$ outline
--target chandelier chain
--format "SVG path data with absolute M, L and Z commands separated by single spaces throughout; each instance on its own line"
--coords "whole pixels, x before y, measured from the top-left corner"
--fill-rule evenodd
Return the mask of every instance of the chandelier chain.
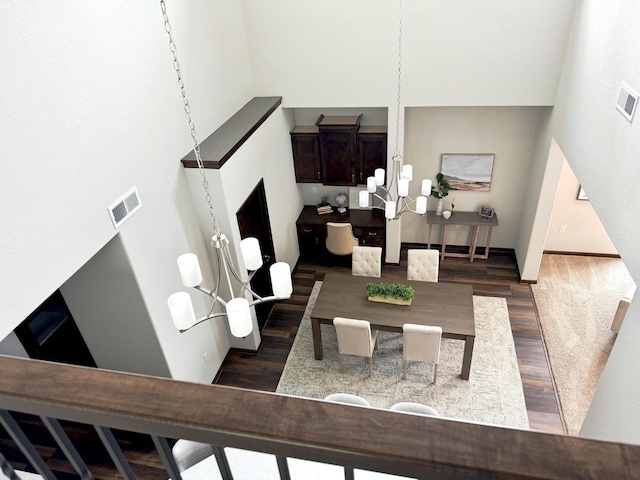
M 194 146 L 194 151 L 199 171 L 202 177 L 202 184 L 206 194 L 205 198 L 209 206 L 209 213 L 215 235 L 220 235 L 221 233 L 214 211 L 211 196 L 203 162 L 201 158 L 199 141 L 198 142 L 194 123 L 191 116 L 191 109 L 182 77 L 181 70 L 177 54 L 177 48 L 172 33 L 172 29 L 169 20 L 165 2 L 164 0 L 160 0 L 160 4 L 164 21 L 165 31 L 167 32 L 169 41 L 169 49 L 173 56 L 173 66 L 177 76 L 177 80 L 182 97 L 185 116 L 190 133 Z
M 401 77 L 402 55 L 402 32 L 403 10 L 403 0 L 399 0 L 399 23 L 398 46 L 398 58 L 397 81 L 397 95 L 396 118 L 396 126 L 395 149 L 394 156 L 400 156 L 399 144 L 400 122 L 401 91 Z

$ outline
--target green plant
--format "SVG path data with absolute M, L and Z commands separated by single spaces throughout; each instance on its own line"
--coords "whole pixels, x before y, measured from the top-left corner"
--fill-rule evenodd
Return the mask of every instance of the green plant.
M 321 200 L 319 204 L 320 206 L 329 205 L 330 205 L 329 200 L 329 196 L 328 194 L 324 194 L 321 196 Z
M 442 173 L 438 173 L 436 177 L 437 182 L 436 186 L 432 187 L 431 192 L 431 196 L 438 198 L 443 198 L 447 196 L 449 192 L 450 186 L 447 182 L 443 180 L 444 177 Z
M 378 296 L 398 298 L 405 300 L 411 300 L 414 298 L 415 292 L 413 288 L 409 286 L 400 284 L 370 283 L 366 284 L 366 290 L 367 296 L 371 297 Z

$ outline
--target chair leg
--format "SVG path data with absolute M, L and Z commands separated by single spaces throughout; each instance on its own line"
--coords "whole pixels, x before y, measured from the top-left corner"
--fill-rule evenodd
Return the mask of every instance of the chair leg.
M 371 378 L 372 374 L 372 357 L 373 356 L 369 357 L 369 378 Z
M 403 363 L 403 380 L 406 380 L 407 366 L 407 360 L 404 360 Z
M 436 382 L 437 374 L 438 365 L 436 362 L 434 365 L 433 383 L 435 386 Z
M 339 354 L 341 365 L 341 373 L 344 373 L 344 368 L 343 355 L 341 354 Z
M 379 349 L 379 332 L 378 335 L 376 337 L 374 348 L 375 349 Z

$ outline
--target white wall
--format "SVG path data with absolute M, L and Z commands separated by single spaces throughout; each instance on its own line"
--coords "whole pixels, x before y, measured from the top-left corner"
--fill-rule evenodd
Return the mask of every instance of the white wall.
M 180 160 L 191 147 L 160 9 L 158 3 L 117 1 L 81 3 L 66 1 L 49 4 L 25 2 L 5 4 L 0 21 L 0 41 L 4 47 L 0 103 L 3 114 L 0 120 L 0 222 L 4 231 L 0 237 L 0 287 L 3 297 L 13 301 L 0 303 L 0 338 L 5 336 L 116 235 L 106 207 L 135 184 L 144 205 L 121 229 L 122 241 L 173 377 L 185 380 L 198 380 L 206 370 L 199 350 L 190 348 L 193 342 L 173 329 L 166 304 L 167 296 L 182 287 L 174 260 L 180 252 L 191 250 L 205 252 L 202 238 L 193 210 Z M 207 136 L 253 96 L 242 8 L 238 0 L 167 2 L 198 134 Z M 190 369 L 191 357 L 200 359 L 202 371 Z
M 567 161 L 564 160 L 559 184 L 548 233 L 545 244 L 544 250 L 566 252 L 605 254 L 618 254 L 616 249 L 599 219 L 595 210 L 589 201 L 577 199 L 580 184 Z M 561 233 L 562 226 L 566 232 Z
M 479 3 L 473 0 L 435 1 L 408 0 L 404 2 L 403 27 L 403 104 L 413 106 L 459 105 L 552 105 L 560 72 L 573 8 L 574 0 L 502 0 Z M 283 107 L 389 106 L 395 103 L 398 47 L 398 2 L 385 0 L 350 1 L 336 0 L 283 0 L 277 1 L 243 0 L 256 95 L 283 95 Z
M 640 127 L 637 117 L 631 124 L 616 110 L 615 103 L 621 82 L 625 81 L 636 91 L 640 90 L 640 31 L 637 20 L 640 16 L 640 3 L 630 0 L 614 0 L 607 2 L 584 0 L 577 4 L 575 18 L 557 98 L 552 127 L 552 132 L 575 173 L 588 193 L 590 200 L 636 284 L 640 282 L 640 251 L 636 232 L 640 221 L 640 192 L 638 185 L 640 178 Z M 581 435 L 638 444 L 640 440 L 640 415 L 637 407 L 640 400 L 640 382 L 636 368 L 640 363 L 640 351 L 637 340 L 640 336 L 640 298 L 637 294 L 628 312 L 599 383 L 595 396 L 582 428 Z
M 171 376 L 151 320 L 119 235 L 117 235 L 66 282 L 59 288 L 74 320 L 98 367 L 106 369 L 167 377 Z
M 304 205 L 301 193 L 296 184 L 289 132 L 294 128 L 294 117 L 292 112 L 278 108 L 270 116 L 219 170 L 206 170 L 216 208 L 215 214 L 221 229 L 230 241 L 230 249 L 240 271 L 246 275 L 242 258 L 237 247 L 241 239 L 236 214 L 246 199 L 262 178 L 264 183 L 274 247 L 277 261 L 288 262 L 293 269 L 299 255 L 299 250 L 295 222 Z M 201 176 L 197 169 L 185 169 L 205 241 L 209 242 L 213 232 L 203 189 Z M 230 336 L 230 343 L 233 348 L 256 349 L 261 341 L 254 315 L 254 330 L 250 336 L 240 339 Z M 226 299 L 230 298 L 226 281 L 221 284 L 221 296 Z M 212 263 L 215 254 L 212 248 L 208 247 Z M 221 323 L 228 329 L 226 321 Z
M 405 163 L 413 164 L 413 180 L 410 185 L 410 195 L 414 198 L 420 194 L 420 183 L 422 178 L 429 178 L 435 183 L 436 174 L 441 171 L 441 154 L 446 153 L 494 153 L 495 157 L 490 192 L 476 192 L 451 190 L 445 200 L 445 208 L 449 209 L 453 198 L 456 211 L 478 211 L 481 204 L 495 207 L 500 226 L 493 229 L 491 244 L 496 247 L 514 248 L 524 199 L 522 192 L 526 189 L 531 158 L 543 107 L 464 107 L 433 108 L 408 108 L 406 118 Z M 402 242 L 427 243 L 427 226 L 425 218 L 412 215 L 404 215 L 402 223 Z M 447 244 L 468 245 L 470 230 L 463 227 L 458 229 L 449 229 Z M 440 244 L 441 230 L 435 225 L 432 229 L 432 242 Z M 435 210 L 436 198 L 428 197 L 428 210 Z M 484 244 L 484 230 L 478 240 Z

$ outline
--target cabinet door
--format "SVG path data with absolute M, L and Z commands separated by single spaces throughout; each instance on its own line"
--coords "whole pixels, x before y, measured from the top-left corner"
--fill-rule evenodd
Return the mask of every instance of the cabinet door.
M 322 173 L 320 157 L 319 139 L 317 134 L 301 134 L 291 133 L 292 147 L 296 180 L 297 183 L 318 183 L 322 182 Z
M 333 185 L 357 185 L 356 172 L 356 140 L 355 129 L 328 129 L 320 129 L 320 148 L 322 161 L 324 184 Z
M 359 133 L 357 138 L 358 140 L 358 183 L 366 183 L 367 178 L 374 175 L 375 169 L 380 168 L 385 169 L 387 153 L 387 135 L 383 133 L 365 134 Z

